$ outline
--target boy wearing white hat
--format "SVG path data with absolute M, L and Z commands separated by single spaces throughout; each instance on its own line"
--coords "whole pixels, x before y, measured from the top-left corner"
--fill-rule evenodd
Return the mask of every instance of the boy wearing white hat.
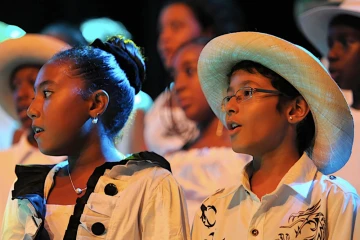
M 10 39 L 0 43 L 0 104 L 7 114 L 17 121 L 21 128 L 19 132 L 22 132 L 19 141 L 8 149 L 4 150 L 0 152 L 1 169 L 0 180 L 1 184 L 0 193 L 0 229 L 2 225 L 3 214 L 9 192 L 12 185 L 16 178 L 15 169 L 15 164 L 50 164 L 57 163 L 65 159 L 62 157 L 50 157 L 43 154 L 38 150 L 31 124 L 31 120 L 27 115 L 27 110 L 34 96 L 33 84 L 41 67 L 51 56 L 60 51 L 70 47 L 66 43 L 52 37 L 38 34 L 26 34 L 25 36 L 15 39 Z
M 353 119 L 348 106 L 339 88 L 317 58 L 303 48 L 272 35 L 255 32 L 240 32 L 222 35 L 209 42 L 202 51 L 198 64 L 199 79 L 206 98 L 214 112 L 229 130 L 233 151 L 250 154 L 254 159 L 245 166 L 239 178 L 239 184 L 232 187 L 220 189 L 205 200 L 196 214 L 193 222 L 192 239 L 276 239 L 280 240 L 295 239 L 360 239 L 360 219 L 356 217 L 360 210 L 360 199 L 354 188 L 346 180 L 330 175 L 345 165 L 351 153 L 354 133 Z
M 339 6 L 327 6 L 317 7 L 309 10 L 300 15 L 298 20 L 300 29 L 311 43 L 316 47 L 323 57 L 327 59 L 329 71 L 332 77 L 337 83 L 345 95 L 350 106 L 354 121 L 355 130 L 352 154 L 347 164 L 333 175 L 342 177 L 351 183 L 356 188 L 358 193 L 360 193 L 360 179 L 359 175 L 360 169 L 360 67 L 360 0 L 347 0 L 342 2 Z

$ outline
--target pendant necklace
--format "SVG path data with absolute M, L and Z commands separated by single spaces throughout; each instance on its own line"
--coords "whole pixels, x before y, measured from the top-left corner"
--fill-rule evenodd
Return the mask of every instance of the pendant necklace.
M 87 187 L 80 189 L 82 188 L 75 188 L 75 187 L 72 180 L 69 170 L 69 165 L 68 163 L 67 168 L 69 176 L 69 178 L 71 182 L 73 188 L 77 195 L 78 193 L 78 195 L 82 194 L 83 191 L 87 189 Z

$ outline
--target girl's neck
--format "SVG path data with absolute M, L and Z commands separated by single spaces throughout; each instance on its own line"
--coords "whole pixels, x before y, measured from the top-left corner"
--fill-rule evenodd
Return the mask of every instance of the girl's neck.
M 72 171 L 76 171 L 78 168 L 83 170 L 89 168 L 93 169 L 101 165 L 106 162 L 112 162 L 119 161 L 125 157 L 116 149 L 114 144 L 111 140 L 107 139 L 102 139 L 98 141 L 93 141 L 88 144 L 80 151 L 75 154 L 68 156 L 69 166 Z

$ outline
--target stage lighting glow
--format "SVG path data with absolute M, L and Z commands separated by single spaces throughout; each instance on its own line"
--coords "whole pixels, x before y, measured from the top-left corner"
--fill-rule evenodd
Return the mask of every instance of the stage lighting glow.
M 131 39 L 132 35 L 131 34 L 121 22 L 112 20 L 112 19 L 105 17 L 101 18 L 97 18 L 89 19 L 83 22 L 80 26 L 80 28 L 84 37 L 88 42 L 92 42 L 97 38 L 99 38 L 104 41 L 109 37 L 111 36 L 120 34 L 125 36 L 126 38 Z
M 14 25 L 10 25 L 6 23 L 0 21 L 0 42 L 4 41 L 11 38 L 18 38 L 23 36 L 27 33 L 24 30 L 19 27 Z

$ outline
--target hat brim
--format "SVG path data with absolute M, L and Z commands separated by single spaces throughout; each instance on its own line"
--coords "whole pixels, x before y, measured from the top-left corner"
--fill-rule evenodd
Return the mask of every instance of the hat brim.
M 198 64 L 198 74 L 203 91 L 210 106 L 219 119 L 225 124 L 225 114 L 221 109 L 221 101 L 226 95 L 226 91 L 229 85 L 227 74 L 236 63 L 245 60 L 257 62 L 279 74 L 296 88 L 308 103 L 315 122 L 315 137 L 313 146 L 307 152 L 319 169 L 325 174 L 333 173 L 345 165 L 351 154 L 354 135 L 354 128 L 353 119 L 347 103 L 340 89 L 317 58 L 308 51 L 287 41 L 271 35 L 255 32 L 240 32 L 223 35 L 215 38 L 208 43 L 201 52 Z
M 70 46 L 66 43 L 53 37 L 37 34 L 26 34 L 25 36 L 15 39 L 10 39 L 0 43 L 0 93 L 0 105 L 13 119 L 19 121 L 16 111 L 15 105 L 10 87 L 10 79 L 11 75 L 16 68 L 22 65 L 35 64 L 43 65 L 57 52 L 70 48 Z
M 322 7 L 316 7 L 305 12 L 299 16 L 299 27 L 305 36 L 314 47 L 319 51 L 322 56 L 326 56 L 328 52 L 328 46 L 327 42 L 328 30 L 330 22 L 334 17 L 342 14 L 349 15 L 360 18 L 360 12 L 354 11 L 348 9 L 335 6 L 324 6 Z M 347 7 L 346 5 L 342 7 Z

